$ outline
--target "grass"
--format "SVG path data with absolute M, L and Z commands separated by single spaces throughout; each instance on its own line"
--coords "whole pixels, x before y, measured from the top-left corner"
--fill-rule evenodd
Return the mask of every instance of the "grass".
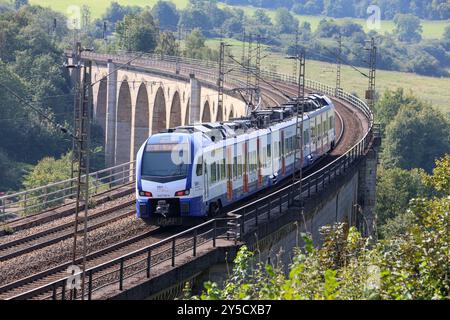
M 407 92 L 411 91 L 415 95 L 425 101 L 429 102 L 442 111 L 446 113 L 450 114 L 450 91 L 444 88 L 450 88 L 450 78 L 440 78 L 423 76 L 412 73 L 378 70 L 376 79 L 377 85 L 377 89 L 381 94 L 387 89 L 403 88 Z M 334 64 L 313 60 L 307 60 L 306 67 L 306 77 L 310 79 L 318 81 L 328 85 L 334 86 L 336 82 L 336 65 Z M 350 67 L 343 65 L 341 69 L 341 85 L 346 91 L 355 93 L 360 97 L 364 97 L 364 93 L 368 85 L 368 80 L 356 71 Z M 293 62 L 284 58 L 282 54 L 276 53 L 268 53 L 269 54 L 266 58 L 262 60 L 262 68 L 288 74 L 292 74 L 293 66 Z M 226 39 L 227 44 L 231 44 L 231 53 L 240 60 L 242 43 L 234 39 Z M 208 39 L 206 44 L 212 48 L 218 49 L 219 39 Z M 367 69 L 360 68 L 361 71 L 367 73 Z M 268 52 L 265 52 L 261 55 L 264 56 Z
M 441 20 L 437 21 L 427 20 L 422 20 L 423 33 L 422 34 L 423 38 L 428 39 L 440 39 L 443 35 L 446 26 L 450 25 L 450 20 Z M 309 22 L 311 25 L 312 31 L 315 31 L 320 22 L 323 18 L 332 19 L 324 16 L 317 16 L 301 15 L 295 14 L 296 18 L 301 22 Z M 382 20 L 381 23 L 381 28 L 380 33 L 393 32 L 395 26 L 393 20 Z M 365 19 L 349 18 L 337 18 L 333 20 L 335 20 L 338 22 L 342 22 L 346 20 L 350 20 L 357 23 L 361 24 L 366 32 L 370 30 L 367 27 Z M 246 15 L 250 16 L 259 8 L 248 6 L 234 6 L 245 11 Z M 264 9 L 269 16 L 274 22 L 275 14 L 275 10 Z M 220 4 L 220 6 L 227 6 L 224 4 Z
M 98 0 L 94 1 L 90 0 L 30 0 L 30 3 L 52 8 L 57 11 L 66 14 L 69 6 L 74 5 L 82 6 L 83 5 L 88 5 L 91 10 L 91 15 L 93 19 L 100 18 L 109 6 L 112 1 L 108 0 Z M 450 25 L 450 20 L 436 21 L 426 20 L 422 20 L 423 33 L 423 37 L 428 39 L 437 38 L 437 39 L 441 38 L 447 25 Z M 122 5 L 152 6 L 159 0 L 114 0 Z M 321 19 L 326 17 L 320 16 L 294 15 L 302 22 L 306 21 L 310 23 L 313 31 L 316 29 Z M 381 22 L 381 33 L 390 32 L 394 30 L 394 22 L 389 20 L 385 20 Z M 188 4 L 190 0 L 170 0 L 175 4 L 178 9 L 184 9 Z M 247 15 L 252 15 L 254 11 L 259 8 L 248 6 L 233 6 L 233 7 L 243 9 Z M 351 18 L 351 20 L 360 24 L 364 27 L 365 31 L 368 31 L 365 19 L 359 19 Z M 264 9 L 273 20 L 275 16 L 275 11 L 273 10 Z M 335 20 L 339 22 L 347 19 L 340 18 Z M 219 3 L 220 7 L 228 6 L 223 3 Z
M 96 1 L 88 0 L 29 0 L 30 4 L 35 5 L 40 5 L 44 7 L 49 7 L 56 11 L 60 12 L 64 14 L 68 14 L 67 9 L 68 11 L 69 6 L 74 5 L 79 6 L 86 5 L 90 7 L 92 19 L 100 18 L 113 1 L 109 0 L 94 0 Z M 113 0 L 117 2 L 122 5 L 141 6 L 141 7 L 148 6 L 152 7 L 158 0 Z M 179 9 L 185 8 L 188 4 L 190 0 L 171 0 L 177 7 Z
M 400 87 L 411 91 L 422 99 L 430 102 L 445 112 L 450 113 L 450 91 L 443 88 L 450 88 L 450 78 L 438 78 L 422 76 L 411 73 L 388 71 L 377 71 L 377 88 L 381 92 L 388 88 L 392 89 Z M 39 4 L 67 14 L 67 8 L 71 5 L 81 5 L 85 4 L 90 6 L 92 18 L 97 18 L 101 16 L 112 1 L 100 0 L 95 1 L 87 0 L 30 0 L 30 4 Z M 331 85 L 335 85 L 335 66 L 324 62 L 308 60 L 306 69 L 307 77 Z M 348 66 L 342 66 L 342 86 L 346 91 L 355 92 L 361 97 L 367 86 L 367 80 Z M 284 59 L 281 54 L 272 54 L 261 62 L 265 68 L 275 69 L 280 72 L 292 73 L 292 63 Z M 428 38 L 438 38 L 442 36 L 445 26 L 450 24 L 450 20 L 444 21 L 422 21 L 423 29 L 423 37 Z M 115 0 L 121 5 L 154 5 L 158 0 Z M 313 31 L 323 17 L 295 15 L 299 20 L 310 22 Z M 227 39 L 227 43 L 233 45 L 231 50 L 236 57 L 241 57 L 241 42 L 234 39 Z M 383 32 L 391 32 L 394 27 L 393 21 L 382 21 L 381 26 Z M 189 0 L 172 0 L 179 9 L 187 6 Z M 219 39 L 208 39 L 207 44 L 212 47 L 217 48 L 219 43 Z M 256 8 L 252 7 L 241 7 L 248 15 L 252 15 Z M 366 27 L 364 19 L 351 19 L 361 24 Z M 273 20 L 276 11 L 266 10 Z M 345 19 L 335 19 L 340 22 Z M 220 6 L 226 5 L 220 2 Z

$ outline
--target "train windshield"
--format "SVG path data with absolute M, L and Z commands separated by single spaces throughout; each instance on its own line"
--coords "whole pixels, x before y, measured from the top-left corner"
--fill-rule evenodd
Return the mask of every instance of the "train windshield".
M 146 180 L 158 182 L 167 182 L 185 179 L 188 173 L 189 165 L 189 149 L 187 144 L 153 144 L 151 145 L 147 145 L 143 156 L 141 174 L 142 178 Z

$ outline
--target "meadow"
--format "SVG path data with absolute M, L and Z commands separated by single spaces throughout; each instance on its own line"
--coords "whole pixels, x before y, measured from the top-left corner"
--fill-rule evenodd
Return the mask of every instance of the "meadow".
M 445 112 L 450 113 L 450 78 L 440 78 L 421 76 L 412 73 L 378 70 L 377 75 L 377 88 L 381 93 L 386 89 L 394 89 L 400 87 L 412 92 L 424 100 L 428 101 Z M 112 1 L 102 0 L 30 0 L 30 3 L 50 7 L 65 14 L 69 5 L 81 5 L 85 4 L 90 6 L 92 18 L 97 18 L 101 16 Z M 335 65 L 320 61 L 308 60 L 306 69 L 307 77 L 331 85 L 335 85 L 336 71 Z M 343 66 L 341 71 L 342 77 L 342 87 L 349 92 L 354 92 L 362 97 L 367 85 L 368 80 L 348 66 Z M 292 73 L 292 62 L 287 60 L 280 54 L 268 51 L 270 55 L 262 61 L 262 67 L 284 73 Z M 441 38 L 445 26 L 450 24 L 450 20 L 444 21 L 423 21 L 423 36 L 427 38 Z M 153 5 L 159 0 L 114 0 L 123 5 Z M 296 15 L 299 20 L 310 22 L 313 31 L 323 17 Z M 234 39 L 227 39 L 228 44 L 233 45 L 232 49 L 237 58 L 241 56 L 241 42 Z M 384 21 L 380 24 L 383 32 L 391 32 L 394 26 L 392 21 Z M 172 0 L 179 9 L 187 6 L 189 0 Z M 219 39 L 208 39 L 207 44 L 214 48 L 218 47 Z M 240 7 L 245 10 L 247 15 L 251 15 L 256 9 L 252 7 Z M 360 23 L 366 28 L 365 19 L 351 19 Z M 266 10 L 273 19 L 276 11 Z M 345 19 L 335 19 L 340 22 Z
M 423 100 L 432 104 L 445 113 L 450 114 L 450 78 L 441 78 L 422 76 L 413 73 L 379 70 L 377 70 L 376 77 L 377 92 L 383 93 L 387 89 L 393 90 L 397 88 L 403 88 L 406 92 L 410 92 Z M 306 60 L 306 77 L 310 79 L 318 81 L 328 85 L 334 86 L 336 82 L 336 64 L 313 60 Z M 363 76 L 349 66 L 342 65 L 341 70 L 341 85 L 346 91 L 355 93 L 360 97 L 364 97 L 364 93 L 368 86 L 368 79 Z M 266 46 L 262 56 L 268 55 L 261 62 L 262 68 L 286 74 L 292 74 L 293 70 L 293 64 L 292 60 L 287 60 L 282 54 L 270 52 Z M 242 53 L 242 43 L 234 39 L 226 40 L 227 43 L 232 45 L 230 53 L 240 60 Z M 218 49 L 219 39 L 209 39 L 206 44 L 212 48 Z M 359 68 L 362 72 L 367 74 L 368 70 L 363 67 Z
M 91 15 L 93 19 L 100 18 L 112 1 L 110 0 L 47 0 L 29 0 L 31 4 L 37 4 L 46 7 L 50 7 L 55 10 L 67 14 L 67 10 L 70 5 L 88 5 L 91 10 Z M 441 38 L 446 26 L 450 24 L 450 20 L 438 21 L 422 20 L 423 33 L 423 37 L 429 39 L 433 38 L 437 39 Z M 123 5 L 152 6 L 159 0 L 113 0 Z M 294 15 L 302 22 L 310 22 L 313 31 L 316 29 L 321 19 L 326 17 L 318 16 Z M 394 31 L 394 25 L 393 21 L 387 20 L 381 21 L 381 33 L 390 32 Z M 190 0 L 170 0 L 175 4 L 178 9 L 184 9 L 188 4 Z M 249 6 L 234 6 L 234 7 L 243 9 L 247 15 L 252 15 L 257 8 Z M 350 19 L 362 25 L 366 32 L 368 30 L 365 19 Z M 276 11 L 264 9 L 273 20 Z M 228 5 L 219 2 L 220 8 Z M 335 21 L 345 21 L 345 18 L 340 18 Z
M 442 20 L 438 21 L 426 20 L 422 20 L 421 22 L 423 30 L 422 36 L 426 39 L 440 39 L 444 32 L 446 26 L 450 25 L 450 20 Z M 306 22 L 310 23 L 312 31 L 315 31 L 320 21 L 325 18 L 330 19 L 329 17 L 321 16 L 317 16 L 301 15 L 295 14 L 295 17 L 301 22 Z M 396 26 L 392 20 L 382 20 L 380 24 L 381 30 L 377 31 L 381 33 L 392 32 Z M 366 32 L 369 31 L 365 19 L 349 18 L 335 18 L 334 20 L 338 22 L 342 22 L 348 20 L 355 22 L 363 26 L 363 28 Z M 241 9 L 249 16 L 253 15 L 253 13 L 259 8 L 248 6 L 234 6 Z M 275 10 L 264 9 L 271 19 L 274 20 L 275 16 Z M 220 4 L 220 6 L 227 6 L 224 4 Z

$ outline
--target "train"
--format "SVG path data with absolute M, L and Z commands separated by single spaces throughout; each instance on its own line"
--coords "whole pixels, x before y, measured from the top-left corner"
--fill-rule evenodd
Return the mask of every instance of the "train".
M 162 226 L 183 225 L 195 220 L 208 218 L 220 214 L 226 207 L 273 186 L 293 174 L 296 159 L 304 168 L 312 165 L 316 160 L 333 149 L 336 141 L 335 118 L 335 108 L 332 101 L 327 96 L 315 93 L 305 97 L 303 103 L 303 119 L 297 119 L 298 100 L 293 100 L 282 105 L 266 109 L 253 111 L 247 116 L 217 123 L 201 123 L 176 127 L 150 136 L 142 145 L 136 155 L 136 201 L 137 217 L 155 225 Z M 303 121 L 303 158 L 300 162 L 296 136 L 300 121 Z

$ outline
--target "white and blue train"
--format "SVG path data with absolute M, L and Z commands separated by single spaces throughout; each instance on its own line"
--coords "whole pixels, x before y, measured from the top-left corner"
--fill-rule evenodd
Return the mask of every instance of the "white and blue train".
M 157 225 L 173 225 L 182 224 L 194 218 L 204 218 L 219 213 L 223 208 L 271 186 L 292 175 L 294 166 L 296 123 L 296 101 L 266 110 L 254 111 L 250 117 L 235 119 L 219 123 L 204 123 L 178 127 L 150 136 L 137 153 L 136 182 L 137 216 Z M 333 148 L 335 143 L 335 107 L 328 97 L 317 94 L 310 94 L 304 102 L 303 133 L 303 166 L 306 167 Z

